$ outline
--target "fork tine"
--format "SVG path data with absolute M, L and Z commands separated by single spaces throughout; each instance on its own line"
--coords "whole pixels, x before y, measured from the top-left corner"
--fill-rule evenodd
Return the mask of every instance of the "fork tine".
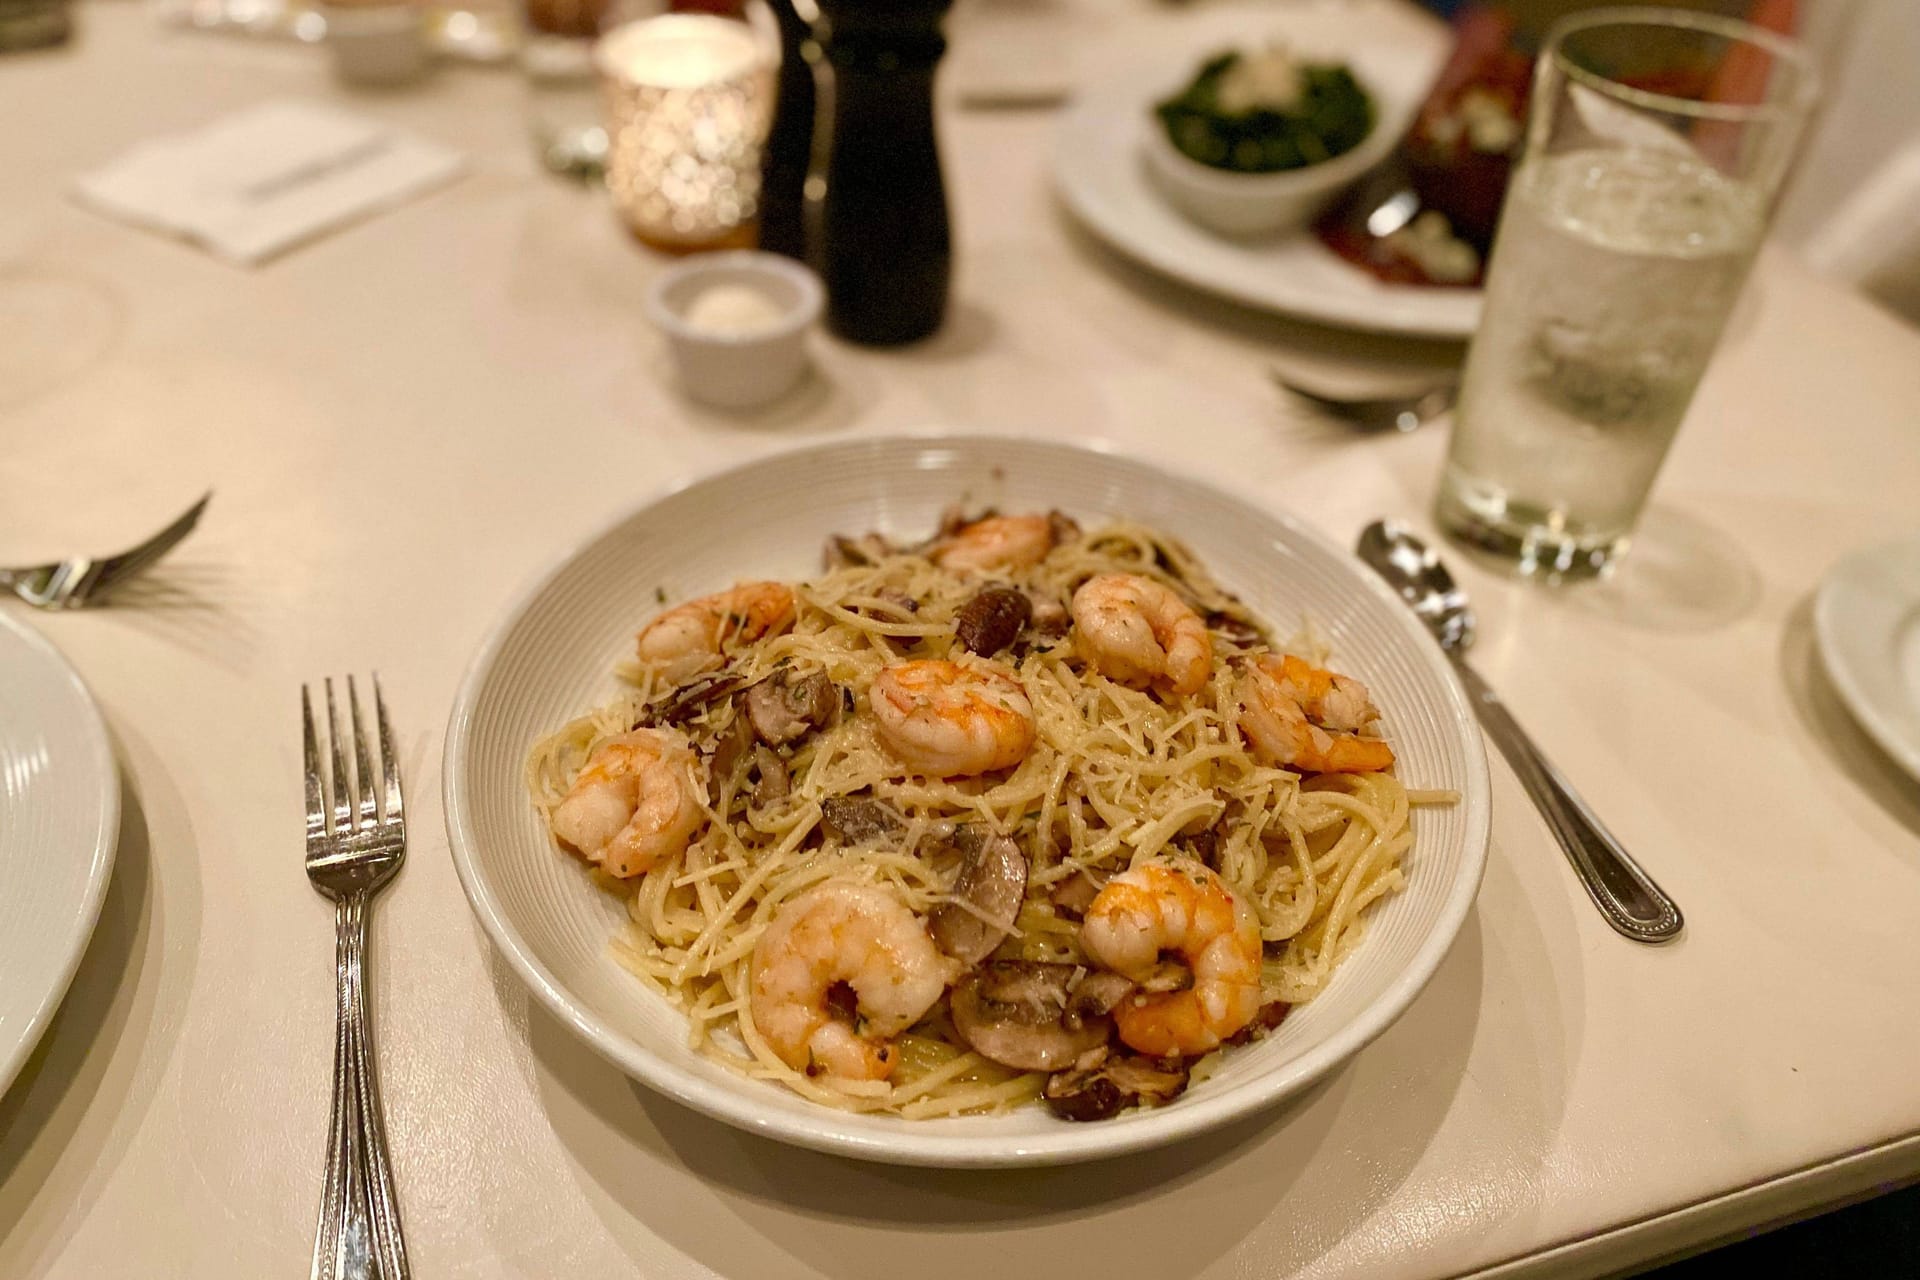
M 333 819 L 332 830 L 335 836 L 344 836 L 352 830 L 352 805 L 348 782 L 346 756 L 338 718 L 332 681 L 329 677 L 324 680 L 327 704 L 332 770 Z
M 117 582 L 135 575 L 165 554 L 193 530 L 211 498 L 210 490 L 171 524 L 134 548 L 98 561 L 89 589 L 93 591 L 105 590 Z
M 1276 377 L 1275 380 L 1282 390 L 1307 404 L 1337 414 L 1349 409 L 1357 402 L 1351 401 L 1341 401 L 1309 390 Z
M 363 830 L 372 828 L 377 819 L 376 805 L 367 737 L 363 725 L 361 709 L 353 676 L 349 674 L 346 679 L 354 744 L 355 776 L 357 787 L 358 809 L 358 827 Z
M 326 809 L 317 741 L 309 688 L 303 684 L 301 690 L 305 776 L 305 790 L 308 838 L 310 842 L 325 837 L 327 828 Z
M 403 796 L 388 716 L 376 674 L 372 677 L 384 788 L 384 819 L 389 824 L 404 823 Z

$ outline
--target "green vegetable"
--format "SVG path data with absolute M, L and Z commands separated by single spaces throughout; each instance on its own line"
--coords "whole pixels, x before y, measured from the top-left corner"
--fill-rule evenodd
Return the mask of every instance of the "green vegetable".
M 1208 60 L 1184 92 L 1157 105 L 1156 112 L 1176 150 L 1204 165 L 1240 173 L 1269 173 L 1301 168 L 1337 157 L 1359 145 L 1372 129 L 1375 115 L 1372 101 L 1344 65 L 1311 64 L 1300 67 L 1303 84 L 1298 104 L 1283 113 L 1263 107 L 1241 114 L 1226 113 L 1218 104 L 1219 81 L 1242 55 L 1230 51 Z

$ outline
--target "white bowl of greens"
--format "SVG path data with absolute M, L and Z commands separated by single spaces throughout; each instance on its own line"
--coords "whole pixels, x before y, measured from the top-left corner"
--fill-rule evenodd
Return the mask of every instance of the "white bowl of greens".
M 1362 59 L 1319 58 L 1274 44 L 1213 51 L 1185 80 L 1156 102 L 1142 135 L 1146 170 L 1163 197 L 1192 221 L 1221 234 L 1243 237 L 1289 231 L 1304 225 L 1393 149 L 1418 101 L 1382 89 L 1396 79 L 1370 77 Z

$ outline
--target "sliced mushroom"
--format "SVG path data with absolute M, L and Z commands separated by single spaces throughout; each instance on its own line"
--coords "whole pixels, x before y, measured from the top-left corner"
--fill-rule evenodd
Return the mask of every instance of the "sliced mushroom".
M 636 728 L 683 724 L 707 707 L 731 695 L 744 684 L 744 677 L 728 672 L 716 672 L 698 677 L 676 688 L 664 697 L 649 703 L 643 708 L 635 724 Z
M 1075 519 L 1056 509 L 1048 512 L 1049 529 L 1052 545 L 1057 546 L 1081 537 L 1081 528 Z
M 1049 1022 L 1064 1011 L 1075 970 L 1074 966 L 1056 963 L 1019 961 L 999 961 L 983 967 L 974 986 L 981 1001 L 1007 1007 L 1001 1012 L 1008 1017 L 1021 1017 L 1030 1022 Z
M 785 764 L 777 754 L 764 744 L 757 744 L 753 751 L 753 760 L 759 776 L 751 797 L 752 807 L 764 809 L 785 798 L 790 792 L 790 778 Z
M 1071 616 L 1067 605 L 1058 599 L 1047 595 L 1029 592 L 1029 629 L 1039 637 L 1049 640 L 1057 639 L 1067 634 L 1071 627 Z
M 901 622 L 909 620 L 919 612 L 920 602 L 903 592 L 889 588 L 875 592 L 875 596 L 883 607 L 867 604 L 856 606 L 853 611 L 860 615 L 886 622 Z M 919 643 L 919 636 L 882 636 L 883 641 L 897 654 L 905 655 Z
M 1032 605 L 1026 593 L 1008 587 L 989 585 L 976 592 L 960 609 L 956 617 L 955 638 L 965 649 L 982 656 L 992 656 L 1007 648 L 1019 635 L 1031 616 Z
M 873 532 L 853 538 L 839 535 L 829 537 L 823 549 L 823 567 L 829 571 L 842 568 L 871 566 L 892 553 L 893 549 L 883 537 Z
M 829 835 L 847 844 L 868 844 L 903 832 L 907 825 L 906 819 L 891 806 L 870 796 L 836 796 L 822 800 L 822 821 Z
M 940 516 L 934 540 L 953 536 L 970 523 L 990 517 L 997 513 L 993 507 L 986 508 L 976 514 L 970 515 L 964 504 L 956 503 L 944 509 Z
M 816 670 L 804 675 L 779 671 L 751 687 L 745 697 L 748 716 L 758 737 L 767 745 L 780 746 L 794 741 L 831 721 L 840 704 L 837 688 L 823 671 Z
M 1186 842 L 1188 850 L 1193 857 L 1215 871 L 1220 869 L 1219 858 L 1222 841 L 1220 834 L 1215 828 L 1210 827 L 1188 838 Z
M 933 912 L 928 925 L 935 941 L 945 953 L 969 967 L 990 955 L 1012 928 L 1024 898 L 1029 870 L 1028 859 L 1011 837 L 989 835 L 977 828 L 963 827 L 957 830 L 953 841 L 964 857 L 950 894 L 954 901 L 945 902 Z
M 1075 919 L 1082 917 L 1105 884 L 1105 878 L 1083 868 L 1058 883 L 1051 892 L 1049 899 L 1056 911 Z
M 876 593 L 876 598 L 894 607 L 903 614 L 911 616 L 917 614 L 920 607 L 920 602 L 903 592 L 892 589 L 884 589 Z
M 1104 1019 L 1089 1020 L 1076 1027 L 1067 1026 L 1064 1019 L 1073 965 L 1010 961 L 992 963 L 962 979 L 951 991 L 949 1005 L 956 1033 L 975 1051 L 992 1060 L 1022 1070 L 1060 1071 L 1107 1041 L 1111 1025 Z
M 708 761 L 709 776 L 723 782 L 731 777 L 752 744 L 751 728 L 745 717 L 736 713 L 713 745 Z
M 1210 610 L 1203 617 L 1209 630 L 1237 647 L 1251 647 L 1269 644 L 1268 636 L 1259 625 L 1240 615 L 1224 610 Z
M 1221 870 L 1220 860 L 1229 835 L 1234 828 L 1245 821 L 1246 805 L 1237 798 L 1229 798 L 1218 817 L 1206 828 L 1185 838 L 1188 848 L 1194 857 L 1215 871 Z
M 1127 1054 L 1116 1054 L 1104 1046 L 1086 1053 L 1068 1070 L 1055 1073 L 1044 1088 L 1044 1096 L 1049 1108 L 1064 1119 L 1083 1122 L 1104 1119 L 1131 1105 L 1157 1106 L 1183 1093 L 1188 1081 L 1188 1069 L 1179 1059 L 1153 1059 Z
M 1173 961 L 1164 961 L 1156 965 L 1135 983 L 1141 992 L 1148 994 L 1162 994 L 1190 990 L 1194 984 L 1194 976 L 1192 970 L 1184 964 Z
M 1262 1038 L 1280 1025 L 1290 1011 L 1292 1005 L 1285 1001 L 1275 1000 L 1262 1005 L 1255 1017 L 1249 1024 L 1222 1042 L 1228 1045 L 1242 1045 Z
M 1085 974 L 1071 991 L 1063 1020 L 1069 1026 L 1077 1026 L 1108 1015 L 1134 990 L 1133 982 L 1120 974 L 1104 971 L 1094 971 Z

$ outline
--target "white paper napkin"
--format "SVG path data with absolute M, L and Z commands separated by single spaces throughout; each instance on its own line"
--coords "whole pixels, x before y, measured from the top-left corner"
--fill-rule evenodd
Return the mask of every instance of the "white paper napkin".
M 390 209 L 453 179 L 464 168 L 462 155 L 446 147 L 319 104 L 286 101 L 265 103 L 188 134 L 147 141 L 76 181 L 73 194 L 81 202 L 111 216 L 198 243 L 226 261 L 251 266 L 378 210 Z

